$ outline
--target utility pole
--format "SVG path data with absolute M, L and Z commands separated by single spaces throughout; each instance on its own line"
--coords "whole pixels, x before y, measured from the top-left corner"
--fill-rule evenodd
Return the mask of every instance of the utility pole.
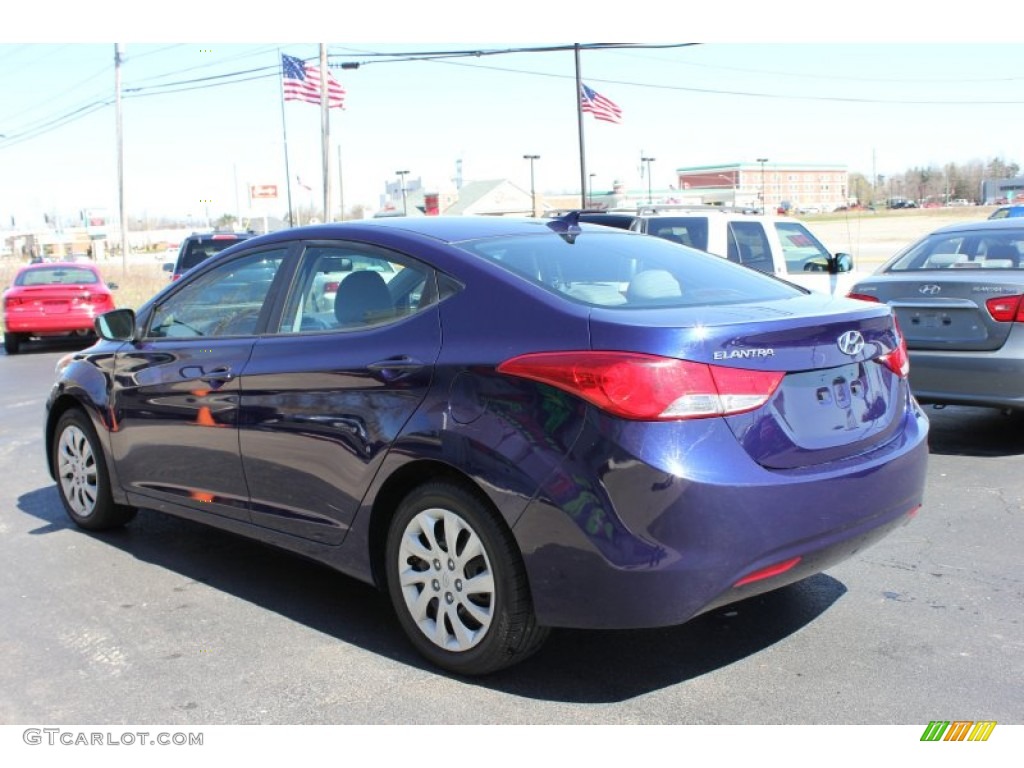
M 127 259 L 129 250 L 126 212 L 124 194 L 124 167 L 121 85 L 121 65 L 123 60 L 121 46 L 120 44 L 115 44 L 115 94 L 117 169 L 117 182 L 118 190 L 122 256 L 122 269 L 125 274 L 127 270 Z

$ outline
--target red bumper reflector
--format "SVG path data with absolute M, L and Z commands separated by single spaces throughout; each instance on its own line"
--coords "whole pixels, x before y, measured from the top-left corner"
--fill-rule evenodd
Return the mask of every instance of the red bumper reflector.
M 774 577 L 783 573 L 793 568 L 800 562 L 802 558 L 798 556 L 785 561 L 763 568 L 748 575 L 734 584 L 734 587 L 739 587 L 754 582 Z

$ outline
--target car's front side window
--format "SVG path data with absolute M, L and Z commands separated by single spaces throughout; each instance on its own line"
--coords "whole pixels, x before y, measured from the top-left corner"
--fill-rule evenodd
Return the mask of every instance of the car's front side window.
M 232 260 L 188 282 L 154 309 L 148 325 L 147 338 L 214 337 L 250 335 L 256 333 L 271 287 L 286 254 L 286 249 L 278 249 L 253 253 Z

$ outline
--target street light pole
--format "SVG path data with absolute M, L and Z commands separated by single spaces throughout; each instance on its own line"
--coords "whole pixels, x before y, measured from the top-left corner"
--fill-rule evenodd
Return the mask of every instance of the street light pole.
M 534 163 L 536 160 L 540 159 L 540 155 L 530 154 L 524 154 L 522 158 L 530 161 L 530 175 L 531 203 L 532 207 L 531 216 L 536 218 L 537 214 L 537 206 L 535 186 Z
M 650 206 L 653 202 L 651 187 L 651 171 L 650 164 L 657 158 L 642 156 L 641 161 L 646 164 L 647 177 L 648 183 L 648 203 Z
M 400 170 L 395 172 L 400 180 L 401 189 L 403 204 L 403 215 L 408 215 L 407 208 L 407 199 L 405 181 L 405 176 L 409 174 L 409 170 Z
M 588 200 L 587 207 L 592 208 L 594 204 L 593 201 L 593 183 L 594 177 L 598 174 L 594 173 L 589 173 L 589 191 L 587 196 Z
M 717 174 L 717 178 L 720 178 L 730 182 L 732 189 L 732 207 L 736 208 L 737 190 L 737 180 L 736 176 L 729 176 L 722 174 Z
M 766 188 L 765 165 L 768 161 L 768 158 L 758 158 L 757 161 L 761 166 L 761 176 L 762 186 L 761 194 L 762 200 L 762 213 L 766 215 L 768 211 L 767 206 Z

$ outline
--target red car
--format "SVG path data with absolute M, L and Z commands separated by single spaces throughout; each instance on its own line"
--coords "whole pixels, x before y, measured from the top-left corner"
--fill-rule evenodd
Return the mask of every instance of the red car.
M 22 342 L 31 337 L 45 337 L 75 335 L 86 336 L 94 333 L 93 322 L 95 317 L 115 308 L 110 286 L 105 283 L 94 265 L 78 263 L 39 263 L 23 267 L 16 273 L 12 286 L 3 292 L 4 334 L 4 347 L 7 354 L 17 354 Z

